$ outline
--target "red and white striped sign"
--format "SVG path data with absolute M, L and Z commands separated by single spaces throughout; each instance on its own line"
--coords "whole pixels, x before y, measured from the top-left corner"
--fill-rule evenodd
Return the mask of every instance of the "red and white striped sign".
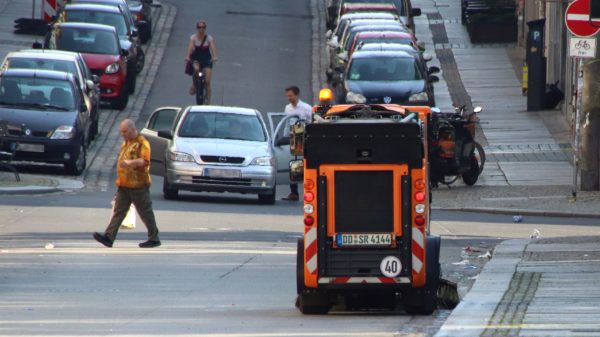
M 323 277 L 319 278 L 319 284 L 390 284 L 409 283 L 410 279 L 406 277 L 393 278 L 383 277 Z
M 317 253 L 318 249 L 317 244 L 317 227 L 309 227 L 305 232 L 305 260 L 306 266 L 310 274 L 315 274 L 317 270 L 318 265 L 317 260 Z
M 595 35 L 600 29 L 600 20 L 590 20 L 590 0 L 575 0 L 567 8 L 565 15 L 565 23 L 570 32 L 575 35 L 581 37 L 589 37 Z
M 422 271 L 425 259 L 425 235 L 422 229 L 413 226 L 412 231 L 412 264 L 413 274 L 418 274 Z
M 47 22 L 51 22 L 53 17 L 57 14 L 58 9 L 64 4 L 64 0 L 41 0 L 42 2 L 41 10 L 42 10 L 41 14 L 41 18 L 45 21 Z

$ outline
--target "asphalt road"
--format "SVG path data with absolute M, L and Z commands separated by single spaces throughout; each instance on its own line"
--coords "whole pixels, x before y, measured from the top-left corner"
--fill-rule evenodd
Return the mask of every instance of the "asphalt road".
M 301 91 L 300 98 L 312 105 L 311 78 L 311 24 L 310 1 L 281 0 L 249 1 L 240 0 L 216 1 L 178 0 L 169 2 L 177 6 L 178 10 L 159 73 L 144 107 L 145 114 L 163 105 L 186 106 L 194 103 L 194 98 L 188 94 L 192 79 L 183 73 L 185 55 L 190 36 L 196 32 L 195 25 L 200 18 L 207 22 L 207 33 L 214 37 L 218 51 L 218 61 L 213 68 L 212 88 L 213 92 L 211 103 L 223 105 L 255 108 L 262 112 L 282 111 L 287 103 L 284 88 L 291 85 L 297 85 Z

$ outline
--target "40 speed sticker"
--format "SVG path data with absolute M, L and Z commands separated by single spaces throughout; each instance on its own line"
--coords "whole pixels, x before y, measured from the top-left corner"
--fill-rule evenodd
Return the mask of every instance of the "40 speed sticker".
M 400 259 L 394 256 L 387 256 L 382 260 L 380 265 L 380 269 L 383 275 L 391 278 L 396 277 L 401 273 L 402 267 Z

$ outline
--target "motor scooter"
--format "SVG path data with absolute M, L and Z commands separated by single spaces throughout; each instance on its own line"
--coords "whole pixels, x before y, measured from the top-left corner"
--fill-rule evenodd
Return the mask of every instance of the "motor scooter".
M 484 110 L 480 107 L 475 107 L 471 114 L 465 115 L 466 106 L 455 107 L 455 113 L 445 113 L 433 108 L 431 122 L 429 155 L 430 159 L 430 184 L 436 188 L 439 184 L 450 185 L 461 177 L 465 184 L 470 186 L 475 184 L 484 167 L 485 161 L 485 153 L 482 146 L 475 139 L 476 125 L 478 121 L 477 114 Z

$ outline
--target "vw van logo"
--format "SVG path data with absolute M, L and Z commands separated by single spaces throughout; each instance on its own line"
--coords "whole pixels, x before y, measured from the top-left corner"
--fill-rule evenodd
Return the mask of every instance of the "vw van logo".
M 31 130 L 30 129 L 26 129 L 25 131 L 25 135 L 30 136 L 31 134 Z
M 219 157 L 219 162 L 224 163 L 228 162 L 227 161 L 227 158 L 225 157 Z
M 386 95 L 383 99 L 384 103 L 389 104 L 391 101 L 392 100 L 391 97 L 387 96 Z

